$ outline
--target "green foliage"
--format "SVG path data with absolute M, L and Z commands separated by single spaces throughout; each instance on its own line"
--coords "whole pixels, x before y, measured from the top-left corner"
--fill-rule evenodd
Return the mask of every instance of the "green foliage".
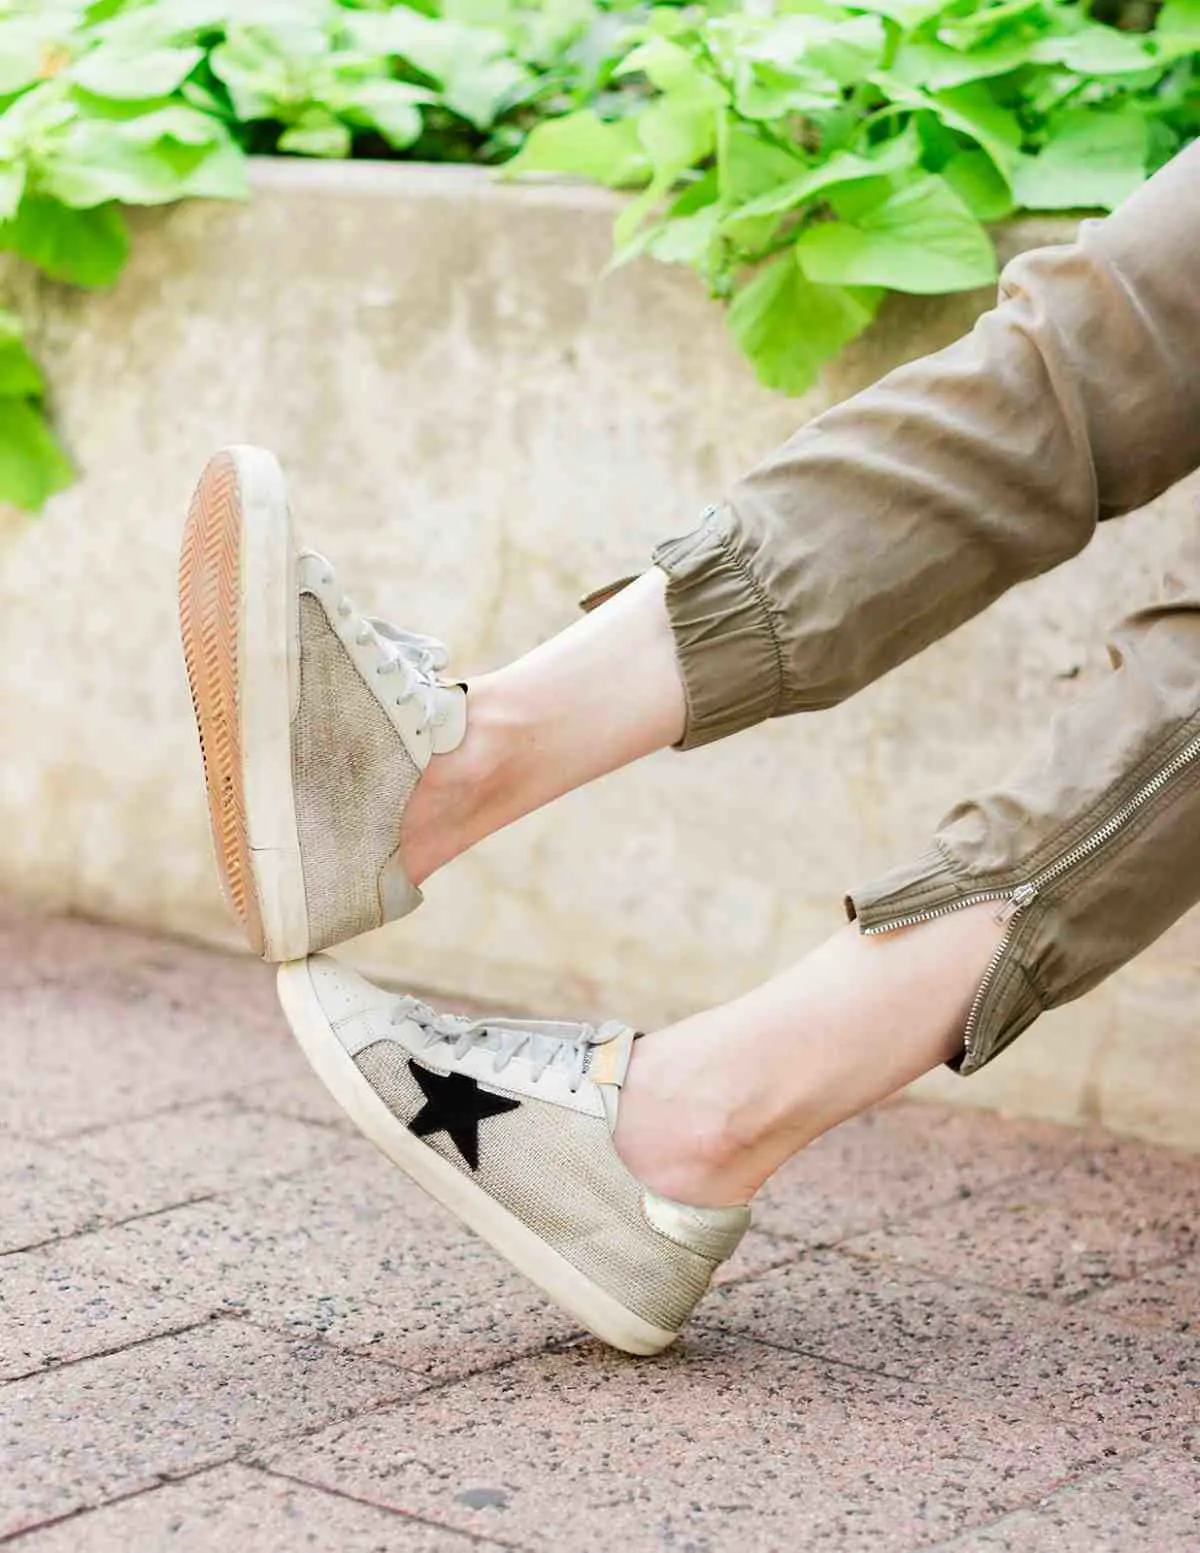
M 1074 0 L 780 0 L 763 15 L 732 7 L 659 8 L 635 33 L 614 75 L 643 85 L 643 96 L 618 99 L 601 116 L 586 111 L 535 126 L 507 173 L 556 171 L 623 186 L 639 175 L 645 191 L 618 220 L 619 259 L 643 253 L 695 269 L 716 296 L 730 299 L 730 327 L 765 384 L 798 394 L 813 384 L 823 363 L 868 325 L 885 290 L 933 294 L 984 286 L 995 280 L 996 257 L 985 225 L 1022 210 L 1110 210 L 1200 129 L 1200 0 L 1167 0 L 1153 32 L 1107 25 Z
M 887 290 L 934 293 L 985 285 L 995 277 L 994 253 L 984 225 L 1020 209 L 1110 208 L 1200 129 L 1200 0 L 1165 0 L 1152 31 L 1153 0 L 968 0 L 776 0 L 748 9 L 729 0 L 656 4 L 640 0 L 0 0 L 0 245 L 62 283 L 104 287 L 119 277 L 129 245 L 122 206 L 244 196 L 246 155 L 373 156 L 505 164 L 506 176 L 568 175 L 636 192 L 617 221 L 618 260 L 641 254 L 693 268 L 729 306 L 729 326 L 766 384 L 794 393 L 811 385 L 823 363 L 866 327 Z M 0 314 L 0 500 L 36 509 L 70 474 L 42 414 L 42 384 L 10 314 Z M 1101 4 L 1144 7 L 1123 18 Z

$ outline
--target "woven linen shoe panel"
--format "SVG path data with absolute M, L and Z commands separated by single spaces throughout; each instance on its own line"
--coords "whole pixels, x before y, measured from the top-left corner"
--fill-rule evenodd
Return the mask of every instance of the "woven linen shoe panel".
M 642 1188 L 615 1155 L 606 1121 L 531 1100 L 516 1110 L 487 1119 L 479 1129 L 479 1168 L 473 1174 L 446 1133 L 435 1133 L 420 1140 L 478 1184 L 582 1272 L 652 1324 L 672 1331 L 681 1326 L 707 1288 L 720 1258 L 707 1259 L 656 1232 L 642 1212 Z M 409 1069 L 409 1057 L 402 1045 L 384 1040 L 368 1047 L 355 1058 L 361 1072 L 399 1121 L 408 1127 L 426 1099 Z
M 421 773 L 382 709 L 368 690 L 315 598 L 303 594 L 300 600 L 301 682 L 299 705 L 293 728 L 293 773 L 311 941 L 314 949 L 343 942 L 379 926 L 383 920 L 380 892 L 380 873 L 398 848 L 403 811 Z

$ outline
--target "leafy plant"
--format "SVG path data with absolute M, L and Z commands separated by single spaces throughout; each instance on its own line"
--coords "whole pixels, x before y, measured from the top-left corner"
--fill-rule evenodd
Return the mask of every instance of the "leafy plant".
M 1020 210 L 1111 209 L 1200 128 L 1200 0 L 1168 0 L 1153 32 L 1131 32 L 1099 22 L 1071 0 L 782 0 L 769 16 L 699 10 L 655 12 L 615 71 L 617 79 L 644 83 L 642 98 L 624 97 L 605 113 L 590 106 L 534 128 L 507 173 L 566 173 L 644 190 L 617 222 L 618 261 L 642 253 L 695 269 L 716 296 L 730 299 L 729 324 L 764 384 L 795 394 L 811 386 L 824 362 L 867 327 L 887 291 L 937 293 L 981 287 L 995 280 L 995 254 L 985 226 Z
M 246 155 L 381 156 L 505 165 L 508 175 L 566 174 L 637 191 L 617 221 L 618 259 L 640 254 L 694 268 L 729 306 L 730 326 L 764 383 L 796 393 L 809 386 L 825 361 L 867 326 L 888 290 L 938 292 L 987 284 L 996 269 L 986 225 L 1018 209 L 1109 208 L 1200 128 L 1200 0 L 1166 0 L 1152 31 L 1153 0 L 1033 0 L 780 0 L 751 14 L 731 0 L 653 5 L 647 0 L 304 0 L 0 0 L 0 246 L 62 283 L 105 287 L 120 275 L 130 243 L 122 206 L 246 195 Z M 43 416 L 43 385 L 11 314 L 0 312 L 0 499 L 34 510 L 69 478 L 69 467 Z M 1103 4 L 1149 7 L 1145 13 L 1101 14 Z

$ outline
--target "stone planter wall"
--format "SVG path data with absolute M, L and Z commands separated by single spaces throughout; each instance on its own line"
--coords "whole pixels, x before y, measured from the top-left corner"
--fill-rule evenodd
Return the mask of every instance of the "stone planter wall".
M 276 449 L 291 477 L 304 539 L 329 553 L 363 605 L 449 639 L 467 670 L 501 662 L 570 620 L 579 594 L 642 563 L 656 537 L 685 530 L 734 475 L 825 404 L 962 331 L 987 298 L 896 303 L 804 403 L 762 392 L 726 338 L 721 314 L 689 276 L 646 264 L 603 278 L 613 203 L 605 194 L 576 188 L 505 189 L 471 170 L 280 163 L 260 166 L 249 206 L 193 205 L 140 218 L 129 271 L 113 294 L 85 297 L 11 276 L 54 384 L 57 416 L 84 476 L 40 521 L 0 519 L 0 890 L 39 904 L 224 943 L 233 939 L 217 890 L 174 614 L 174 575 L 182 510 L 208 451 L 226 440 L 257 440 Z M 1012 594 L 991 612 L 833 713 L 771 726 L 686 757 L 666 753 L 524 822 L 432 881 L 423 912 L 351 951 L 364 966 L 416 984 L 651 1023 L 740 990 L 789 961 L 839 922 L 842 888 L 922 845 L 945 806 L 1019 757 L 1053 710 L 1104 671 L 1104 628 L 1148 595 L 1195 500 L 1181 487 L 1147 513 L 1109 528 L 1079 561 Z M 1200 1043 L 1196 1039 L 1198 922 L 1190 920 L 1099 993 L 1042 1023 L 986 1075 L 967 1083 L 936 1074 L 925 1086 L 938 1095 L 1200 1142 Z M 1009 249 L 1064 237 L 1068 226 L 1040 222 L 1006 232 Z

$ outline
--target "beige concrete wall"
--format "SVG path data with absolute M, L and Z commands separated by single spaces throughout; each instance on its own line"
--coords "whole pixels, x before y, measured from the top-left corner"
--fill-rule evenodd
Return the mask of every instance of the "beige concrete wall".
M 230 939 L 211 864 L 199 770 L 175 627 L 173 587 L 181 515 L 201 461 L 224 440 L 256 440 L 276 448 L 291 476 L 304 539 L 330 552 L 361 603 L 451 641 L 465 670 L 496 664 L 570 620 L 580 592 L 640 564 L 656 537 L 685 530 L 732 477 L 823 404 L 962 331 L 984 298 L 896 303 L 810 399 L 797 405 L 761 391 L 726 338 L 721 314 L 689 276 L 645 264 L 604 277 L 612 201 L 590 189 L 500 189 L 476 171 L 278 163 L 260 168 L 248 207 L 195 205 L 139 219 L 132 263 L 115 292 L 94 298 L 16 282 L 55 388 L 57 415 L 84 477 L 38 521 L 0 520 L 0 889 L 46 904 L 212 940 Z M 1013 594 L 981 619 L 834 713 L 772 726 L 687 757 L 665 754 L 523 822 L 432 882 L 423 912 L 352 951 L 367 966 L 428 986 L 653 1022 L 737 991 L 794 958 L 839 921 L 842 888 L 917 847 L 952 799 L 1005 769 L 1038 736 L 1048 714 L 1102 673 L 1104 625 L 1147 596 L 1189 508 L 1179 490 L 1148 513 L 1111 527 L 1078 562 Z M 1042 1024 L 980 1079 L 929 1081 L 952 1097 L 1200 1142 L 1200 1044 L 1194 1039 L 1200 927 L 1191 921 L 1098 994 Z M 1005 241 L 1024 245 L 1065 231 L 1048 224 L 1020 228 Z

